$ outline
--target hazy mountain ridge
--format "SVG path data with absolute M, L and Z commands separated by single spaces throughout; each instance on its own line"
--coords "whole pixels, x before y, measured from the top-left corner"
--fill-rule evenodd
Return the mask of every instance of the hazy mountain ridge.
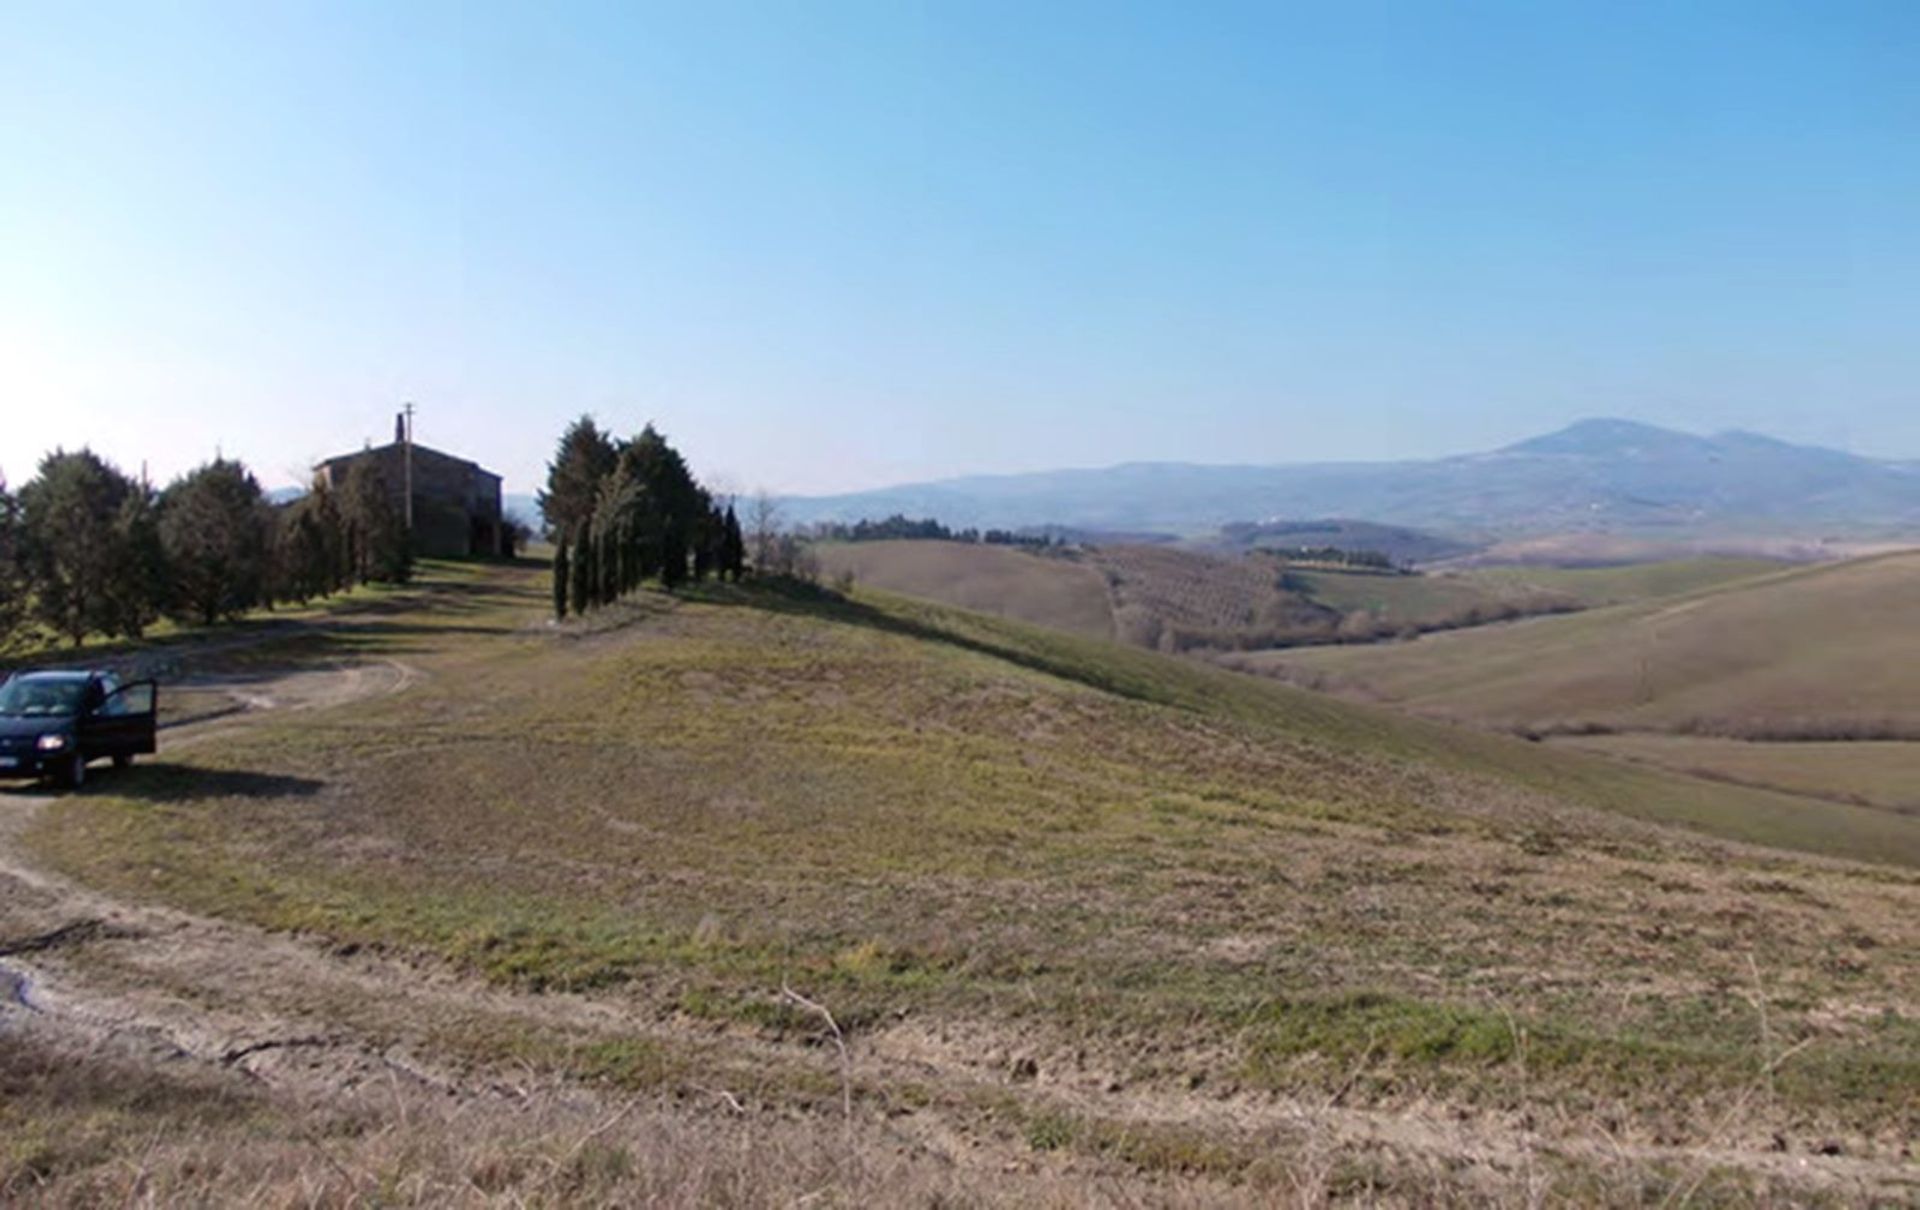
M 1341 516 L 1461 534 L 1500 535 L 1595 529 L 1617 532 L 1704 532 L 1742 529 L 1884 531 L 1920 527 L 1920 464 L 1879 460 L 1736 430 L 1705 437 L 1626 420 L 1594 419 L 1493 451 L 1422 461 L 1217 466 L 1166 462 L 951 479 L 834 496 L 788 498 L 783 505 L 791 521 L 854 520 L 897 513 L 936 517 L 949 525 L 1013 527 L 1050 524 L 1122 529 L 1176 529 L 1191 533 L 1230 523 L 1287 518 Z

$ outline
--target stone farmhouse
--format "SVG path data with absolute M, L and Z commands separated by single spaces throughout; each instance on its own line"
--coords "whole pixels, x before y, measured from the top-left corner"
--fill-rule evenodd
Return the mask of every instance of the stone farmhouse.
M 513 554 L 503 517 L 501 477 L 470 461 L 414 443 L 406 416 L 397 421 L 395 442 L 327 459 L 315 466 L 315 475 L 336 491 L 343 486 L 351 467 L 365 459 L 375 461 L 397 510 L 409 518 L 414 554 L 432 557 L 494 556 Z M 411 510 L 407 497 L 411 483 Z

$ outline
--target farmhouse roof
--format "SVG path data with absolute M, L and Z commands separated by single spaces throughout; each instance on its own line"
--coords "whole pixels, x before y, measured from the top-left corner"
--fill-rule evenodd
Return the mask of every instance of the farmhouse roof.
M 500 475 L 485 469 L 475 462 L 439 451 L 415 442 L 413 446 L 413 453 L 416 459 L 424 457 L 457 464 L 479 474 L 495 479 L 502 479 Z M 321 467 L 341 466 L 370 455 L 379 455 L 391 451 L 399 453 L 404 451 L 404 443 L 390 442 L 381 446 L 371 446 L 365 449 L 324 459 L 316 466 Z

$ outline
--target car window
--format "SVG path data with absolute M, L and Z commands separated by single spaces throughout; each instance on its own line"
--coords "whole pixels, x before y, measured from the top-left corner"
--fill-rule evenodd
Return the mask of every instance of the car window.
M 0 686 L 0 715 L 27 717 L 71 716 L 80 710 L 88 682 L 17 677 Z
M 141 682 L 124 687 L 108 699 L 106 710 L 111 715 L 137 715 L 153 713 L 155 688 L 151 683 Z

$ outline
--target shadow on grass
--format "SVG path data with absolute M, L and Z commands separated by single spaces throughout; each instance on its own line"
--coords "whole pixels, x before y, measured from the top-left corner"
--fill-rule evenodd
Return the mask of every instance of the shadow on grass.
M 384 619 L 408 613 L 440 617 L 519 610 L 545 603 L 542 588 L 482 575 L 446 576 L 429 572 L 406 584 L 353 587 L 345 593 L 285 604 L 296 616 L 286 616 L 269 609 L 210 625 L 190 625 L 172 634 L 96 642 L 77 648 L 56 641 L 10 657 L 0 668 L 0 678 L 9 672 L 58 667 L 104 668 L 130 676 L 169 675 L 188 663 L 198 664 L 237 651 L 295 643 L 319 634 L 360 632 L 370 634 L 466 634 L 507 635 L 515 632 L 514 624 L 454 623 L 440 626 L 425 622 L 387 627 Z M 467 560 L 450 563 L 456 570 L 503 568 L 525 573 L 546 566 L 545 561 L 522 556 L 511 560 Z
M 175 803 L 208 798 L 304 798 L 316 794 L 326 784 L 316 779 L 246 770 L 214 769 L 159 762 L 106 771 L 98 777 L 90 772 L 88 786 L 120 797 L 151 803 Z
M 732 584 L 707 584 L 683 588 L 681 595 L 708 604 L 749 607 L 771 612 L 861 626 L 909 638 L 958 648 L 1136 701 L 1186 708 L 1194 705 L 1146 674 L 1130 674 L 1120 660 L 1076 660 L 1017 642 L 968 633 L 885 611 L 816 584 L 787 578 Z M 1048 639 L 1063 646 L 1078 642 L 1067 635 Z

